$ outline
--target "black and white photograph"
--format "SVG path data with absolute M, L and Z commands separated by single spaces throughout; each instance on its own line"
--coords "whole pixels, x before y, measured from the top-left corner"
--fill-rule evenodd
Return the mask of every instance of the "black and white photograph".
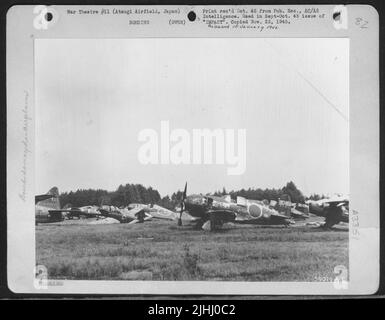
M 334 280 L 337 267 L 348 273 L 349 164 L 348 39 L 188 39 L 42 40 L 35 42 L 36 102 L 36 190 L 41 191 L 36 197 L 36 264 L 45 266 L 51 279 L 122 280 L 320 281 L 324 278 Z

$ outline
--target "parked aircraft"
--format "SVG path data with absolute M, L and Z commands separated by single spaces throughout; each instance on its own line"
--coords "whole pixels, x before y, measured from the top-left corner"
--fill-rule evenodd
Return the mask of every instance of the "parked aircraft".
M 101 217 L 101 214 L 98 206 L 91 205 L 87 206 L 77 207 L 72 207 L 68 204 L 67 206 L 63 208 L 63 212 L 66 212 L 66 216 L 68 219 L 72 219 L 75 217 L 80 218 L 81 216 L 91 218 L 91 217 L 95 217 L 97 218 Z
M 143 209 L 139 207 L 131 209 L 127 208 L 119 208 L 112 206 L 102 206 L 99 210 L 102 216 L 109 217 L 119 221 L 121 223 L 127 223 L 131 224 L 146 221 L 150 219 L 152 217 L 145 213 Z
M 186 183 L 181 202 L 180 209 L 180 213 L 178 221 L 178 225 L 182 225 L 182 215 L 185 211 L 194 217 L 199 218 L 197 226 L 207 230 L 214 230 L 220 228 L 225 222 L 245 223 L 267 225 L 288 225 L 294 222 L 288 217 L 266 206 L 262 201 L 250 200 L 240 197 L 237 198 L 237 202 L 232 202 L 229 196 L 222 197 L 207 195 L 193 195 L 187 196 L 187 183 Z
M 155 204 L 143 204 L 133 203 L 127 206 L 131 209 L 136 208 L 141 208 L 148 214 L 152 217 L 156 219 L 175 220 L 177 219 L 177 213 L 173 211 L 167 209 Z
M 322 226 L 327 229 L 341 222 L 349 223 L 349 201 L 348 197 L 337 196 L 339 197 L 335 197 L 328 199 L 322 199 L 318 201 L 313 201 L 311 200 L 307 201 L 309 208 L 310 213 L 320 216 L 325 217 L 325 224 Z
M 68 203 L 64 208 L 60 209 L 59 192 L 57 187 L 53 187 L 45 194 L 35 196 L 35 211 L 36 223 L 42 223 L 59 222 L 64 220 L 65 218 L 72 219 L 76 217 L 80 218 L 80 216 L 93 217 L 100 217 L 101 215 L 97 206 L 71 207 Z
M 272 200 L 269 205 L 270 207 L 271 208 L 292 218 L 296 220 L 304 220 L 308 218 L 309 218 L 309 212 L 307 206 L 303 204 L 297 203 L 292 203 L 289 195 L 285 194 L 278 201 Z
M 36 224 L 40 223 L 44 223 L 59 222 L 65 219 L 60 209 L 59 192 L 57 187 L 53 187 L 45 194 L 35 196 L 35 222 Z
M 102 206 L 99 210 L 103 216 L 110 217 L 115 219 L 122 223 L 128 223 L 132 224 L 135 223 L 139 223 L 153 219 L 173 220 L 177 220 L 177 214 L 174 212 L 157 205 L 152 205 L 133 203 L 124 208 L 118 208 L 111 206 Z

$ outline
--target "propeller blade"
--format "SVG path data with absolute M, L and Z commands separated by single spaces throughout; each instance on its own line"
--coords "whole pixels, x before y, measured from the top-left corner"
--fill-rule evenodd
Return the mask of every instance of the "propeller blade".
M 185 184 L 185 188 L 184 189 L 182 201 L 184 201 L 186 199 L 187 193 L 187 181 Z
M 184 191 L 182 196 L 181 205 L 180 213 L 178 221 L 178 226 L 182 226 L 182 214 L 185 209 L 185 200 L 187 196 L 187 183 L 186 181 Z

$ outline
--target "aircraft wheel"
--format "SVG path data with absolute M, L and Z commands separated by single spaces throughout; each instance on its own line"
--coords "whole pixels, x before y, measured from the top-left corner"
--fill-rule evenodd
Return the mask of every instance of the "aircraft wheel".
M 196 223 L 194 227 L 196 229 L 202 229 L 203 226 L 206 221 L 202 219 L 199 219 Z
M 217 230 L 220 224 L 220 221 L 219 221 L 213 217 L 211 217 L 210 220 L 210 230 L 213 231 Z

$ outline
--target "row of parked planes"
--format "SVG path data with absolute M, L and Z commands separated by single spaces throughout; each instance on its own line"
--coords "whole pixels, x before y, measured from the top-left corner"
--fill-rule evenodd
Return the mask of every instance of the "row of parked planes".
M 308 200 L 305 204 L 299 203 L 292 203 L 288 195 L 276 201 L 246 199 L 238 196 L 235 202 L 230 196 L 194 195 L 187 196 L 187 183 L 186 183 L 180 205 L 175 211 L 170 210 L 154 204 L 131 204 L 125 207 L 117 207 L 108 205 L 76 207 L 68 205 L 61 209 L 60 205 L 58 188 L 54 187 L 45 194 L 35 196 L 36 224 L 41 223 L 59 222 L 68 219 L 85 217 L 101 219 L 110 218 L 117 222 L 131 224 L 140 223 L 154 219 L 162 219 L 176 221 L 180 227 L 182 223 L 182 217 L 190 221 L 196 221 L 196 226 L 205 230 L 214 230 L 220 228 L 226 223 L 231 222 L 236 223 L 266 225 L 278 225 L 287 226 L 293 224 L 298 220 L 307 220 L 311 214 L 325 218 L 325 222 L 319 226 L 328 229 L 341 222 L 347 223 L 349 219 L 349 201 L 348 197 L 337 196 L 332 198 L 315 201 Z

